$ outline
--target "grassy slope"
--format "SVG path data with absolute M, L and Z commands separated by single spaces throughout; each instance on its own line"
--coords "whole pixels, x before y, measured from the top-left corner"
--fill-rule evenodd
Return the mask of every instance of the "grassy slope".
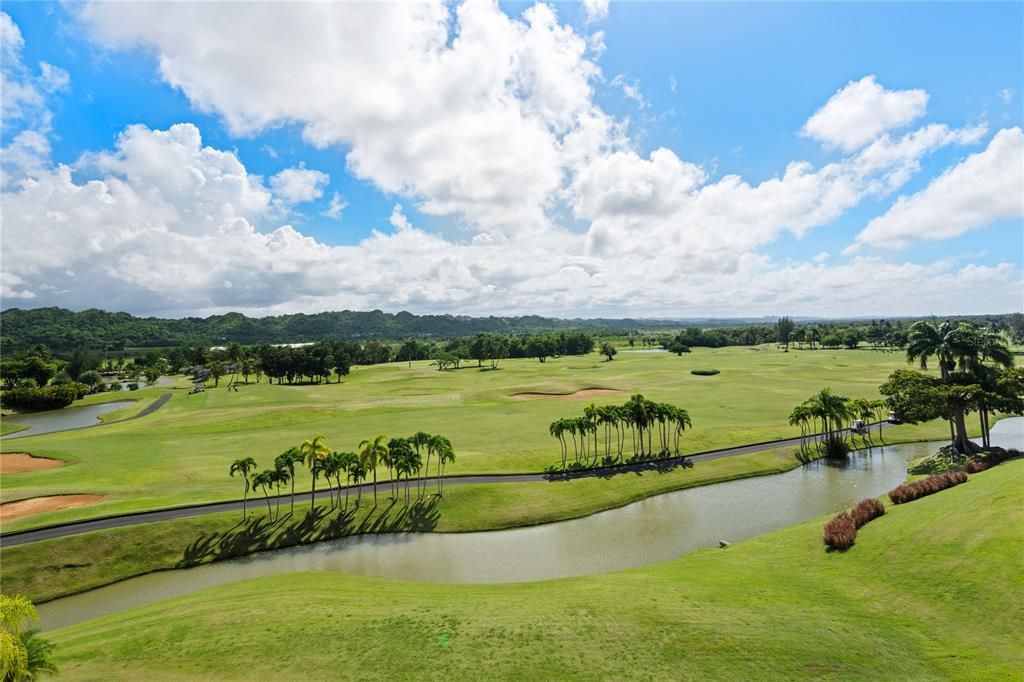
M 578 679 L 796 678 L 865 679 L 1017 679 L 1024 668 L 1022 591 L 1024 584 L 1024 461 L 1014 461 L 972 477 L 968 483 L 890 510 L 861 531 L 855 548 L 845 553 L 825 553 L 820 542 L 821 520 L 791 527 L 719 550 L 702 550 L 675 561 L 619 573 L 539 583 L 493 586 L 459 586 L 405 583 L 331 573 L 303 573 L 232 584 L 52 632 L 64 679 L 252 679 L 395 678 Z
M 293 545 L 299 542 L 332 538 L 351 533 L 418 529 L 454 532 L 497 529 L 538 524 L 579 517 L 666 491 L 754 475 L 777 473 L 796 467 L 797 461 L 789 450 L 777 450 L 695 464 L 692 469 L 620 475 L 611 479 L 586 479 L 569 482 L 449 486 L 437 504 L 414 515 L 403 515 L 401 505 L 385 513 L 387 488 L 381 487 L 381 509 L 373 510 L 368 498 L 360 512 L 339 523 L 337 511 L 311 527 L 307 518 L 308 504 L 297 507 L 295 521 L 282 514 L 282 523 L 265 527 L 266 506 L 259 499 L 253 500 L 251 527 L 241 528 L 239 513 L 226 513 L 108 530 L 0 549 L 5 591 L 24 594 L 37 602 L 82 591 L 141 574 L 182 565 L 188 546 L 201 538 L 220 549 L 197 556 L 188 563 L 202 563 L 263 549 Z
M 354 449 L 360 439 L 382 432 L 397 435 L 422 430 L 449 435 L 459 456 L 450 473 L 538 471 L 558 460 L 558 443 L 548 435 L 547 425 L 558 417 L 580 414 L 588 400 L 511 399 L 511 394 L 523 391 L 565 392 L 592 386 L 619 388 L 627 393 L 597 398 L 595 404 L 620 403 L 633 391 L 688 407 L 696 425 L 681 441 L 688 452 L 795 435 L 785 421 L 791 407 L 825 385 L 854 397 L 877 397 L 877 386 L 895 368 L 905 366 L 900 355 L 870 351 L 781 351 L 765 348 L 698 349 L 680 358 L 670 354 L 620 353 L 614 362 L 603 362 L 597 355 L 553 359 L 543 364 L 530 360 L 503 361 L 500 371 L 480 371 L 473 367 L 441 374 L 424 362 L 357 368 L 345 383 L 304 387 L 250 385 L 235 393 L 222 388 L 193 396 L 180 389 L 169 403 L 149 417 L 95 429 L 25 438 L 0 445 L 0 450 L 28 450 L 37 455 L 67 460 L 70 466 L 6 477 L 0 487 L 0 502 L 53 493 L 97 493 L 109 496 L 102 504 L 39 515 L 4 525 L 9 529 L 147 508 L 238 497 L 241 486 L 225 474 L 232 459 L 251 454 L 263 466 L 270 466 L 273 456 L 311 436 L 324 433 L 333 449 Z M 891 432 L 895 440 L 941 437 L 942 425 L 902 426 Z M 689 375 L 691 367 L 718 367 L 723 373 L 712 378 Z M 137 412 L 141 404 L 110 414 L 113 420 Z M 153 388 L 134 394 L 139 398 L 159 395 L 167 389 Z M 300 475 L 300 485 L 308 486 L 307 474 Z

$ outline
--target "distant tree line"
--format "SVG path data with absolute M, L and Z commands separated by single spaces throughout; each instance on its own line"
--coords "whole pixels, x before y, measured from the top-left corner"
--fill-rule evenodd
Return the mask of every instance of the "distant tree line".
M 235 342 L 246 345 L 307 342 L 341 338 L 362 340 L 371 339 L 398 341 L 406 338 L 443 339 L 493 333 L 507 336 L 578 329 L 593 333 L 618 332 L 635 328 L 671 329 L 679 323 L 628 319 L 565 320 L 535 316 L 505 317 L 474 317 L 447 315 L 416 315 L 406 312 L 391 314 L 377 310 L 365 312 L 343 311 L 250 318 L 238 312 L 201 318 L 165 319 L 91 309 L 80 312 L 50 307 L 24 310 L 15 308 L 0 311 L 0 343 L 7 352 L 26 350 L 39 343 L 61 352 L 82 348 L 120 350 L 128 348 L 170 347 L 201 342 L 208 346 Z

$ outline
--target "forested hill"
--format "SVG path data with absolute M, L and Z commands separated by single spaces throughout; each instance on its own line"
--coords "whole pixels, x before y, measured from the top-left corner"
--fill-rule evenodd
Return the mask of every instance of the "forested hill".
M 447 315 L 416 315 L 406 312 L 391 314 L 376 310 L 368 312 L 341 311 L 251 318 L 237 312 L 203 318 L 164 319 L 91 309 L 80 312 L 51 307 L 25 310 L 10 309 L 0 312 L 0 342 L 5 353 L 27 349 L 36 344 L 43 344 L 54 350 L 174 346 L 183 342 L 206 341 L 213 343 L 237 342 L 243 344 L 299 342 L 338 338 L 391 340 L 411 337 L 446 338 L 489 332 L 510 334 L 568 329 L 614 330 L 670 328 L 679 326 L 679 322 L 624 319 L 563 320 L 536 316 L 479 318 Z

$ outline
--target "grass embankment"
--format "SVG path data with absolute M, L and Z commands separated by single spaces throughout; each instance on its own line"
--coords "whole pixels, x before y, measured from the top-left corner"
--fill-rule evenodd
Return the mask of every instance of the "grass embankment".
M 901 355 L 867 350 L 780 351 L 771 346 L 698 349 L 684 357 L 659 353 L 622 353 L 610 363 L 597 356 L 553 358 L 543 364 L 529 359 L 503 361 L 498 371 L 471 367 L 440 373 L 426 362 L 355 368 L 342 384 L 303 386 L 253 384 L 231 393 L 222 386 L 193 396 L 176 389 L 173 399 L 151 416 L 92 429 L 27 437 L 0 445 L 3 451 L 27 450 L 38 456 L 65 460 L 67 467 L 5 477 L 0 488 L 0 503 L 36 496 L 72 493 L 105 495 L 98 505 L 28 517 L 5 525 L 7 530 L 103 515 L 239 497 L 239 482 L 226 476 L 229 465 L 236 457 L 253 456 L 261 467 L 269 467 L 275 455 L 311 436 L 323 434 L 333 450 L 353 450 L 361 439 L 380 433 L 403 436 L 420 430 L 449 436 L 458 456 L 448 473 L 541 471 L 559 461 L 559 443 L 548 434 L 548 425 L 556 418 L 581 414 L 585 405 L 621 403 L 632 393 L 687 407 L 696 426 L 685 433 L 680 444 L 686 453 L 798 435 L 786 422 L 791 408 L 825 385 L 852 397 L 877 397 L 877 387 L 894 369 L 906 366 Z M 521 399 L 512 395 L 525 392 L 568 393 L 590 387 L 614 388 L 624 393 L 584 399 Z M 940 424 L 887 429 L 889 441 L 942 438 L 946 427 Z M 143 397 L 155 399 L 168 389 L 156 386 L 131 394 L 104 394 L 104 400 L 138 396 L 140 403 L 105 416 L 111 421 L 138 413 Z M 722 371 L 713 378 L 690 375 L 689 369 L 711 366 Z M 308 472 L 300 473 L 298 486 L 309 489 Z
M 407 583 L 333 573 L 304 573 L 240 582 L 46 633 L 55 642 L 63 679 L 385 679 L 624 679 L 794 679 L 1017 679 L 1024 666 L 1024 610 L 1020 598 L 1024 584 L 1024 461 L 1015 460 L 974 476 L 965 484 L 889 510 L 863 529 L 851 551 L 826 553 L 821 544 L 822 519 L 781 530 L 719 550 L 701 550 L 674 561 L 618 573 L 538 583 L 507 585 L 446 585 Z
M 694 464 L 692 468 L 622 474 L 608 479 L 589 479 L 544 483 L 457 485 L 446 486 L 444 499 L 429 498 L 421 505 L 406 510 L 402 503 L 389 508 L 389 487 L 380 486 L 378 510 L 372 509 L 372 497 L 364 495 L 362 508 L 355 512 L 353 496 L 348 517 L 341 519 L 338 510 L 329 513 L 325 505 L 318 508 L 319 520 L 314 524 L 307 504 L 296 506 L 296 516 L 289 518 L 283 505 L 280 523 L 268 525 L 265 501 L 251 497 L 250 522 L 242 526 L 240 513 L 232 512 L 112 529 L 0 549 L 4 591 L 23 594 L 38 602 L 72 594 L 157 570 L 194 565 L 262 550 L 339 537 L 349 534 L 411 530 L 449 532 L 491 530 L 539 524 L 580 517 L 668 491 L 739 478 L 784 472 L 799 465 L 791 450 L 781 449 Z

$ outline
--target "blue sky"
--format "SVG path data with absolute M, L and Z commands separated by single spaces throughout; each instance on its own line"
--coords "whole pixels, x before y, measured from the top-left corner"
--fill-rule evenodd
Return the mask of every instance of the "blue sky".
M 551 138 L 555 155 L 565 153 L 566 137 L 593 113 L 619 127 L 587 151 L 585 162 L 563 160 L 531 171 L 510 156 L 507 165 L 485 157 L 504 151 L 417 114 L 411 99 L 449 88 L 444 75 L 402 104 L 396 116 L 361 112 L 331 116 L 363 96 L 328 77 L 299 83 L 312 66 L 326 62 L 341 81 L 363 83 L 362 76 L 415 83 L 417 63 L 404 75 L 400 56 L 364 64 L 358 49 L 317 56 L 318 42 L 266 25 L 210 21 L 225 28 L 190 37 L 154 29 L 151 23 L 195 22 L 171 6 L 116 13 L 108 6 L 5 2 L 4 9 L 20 34 L 19 65 L 4 80 L 34 85 L 44 103 L 28 113 L 5 111 L 2 139 L 10 160 L 19 132 L 37 131 L 50 147 L 34 169 L 5 167 L 4 208 L 7 215 L 25 200 L 24 177 L 70 165 L 74 183 L 124 181 L 142 196 L 156 191 L 178 215 L 156 231 L 197 237 L 197 223 L 214 223 L 207 198 L 170 196 L 161 181 L 148 188 L 132 172 L 147 160 L 123 153 L 119 163 L 85 163 L 82 155 L 118 154 L 116 139 L 130 126 L 143 125 L 147 133 L 191 123 L 206 146 L 232 154 L 266 201 L 227 211 L 262 236 L 287 225 L 317 245 L 283 270 L 318 270 L 331 255 L 357 262 L 415 237 L 415 263 L 389 263 L 402 277 L 359 282 L 358 268 L 300 278 L 280 272 L 287 284 L 247 283 L 241 291 L 230 263 L 178 262 L 181 293 L 121 273 L 157 249 L 139 231 L 167 218 L 118 213 L 86 229 L 109 264 L 48 261 L 10 269 L 23 255 L 5 252 L 4 305 L 108 306 L 112 300 L 135 312 L 179 314 L 237 308 L 255 313 L 349 307 L 430 312 L 589 314 L 838 314 L 848 309 L 828 292 L 851 278 L 863 278 L 872 258 L 894 268 L 887 288 L 850 292 L 851 301 L 928 277 L 949 280 L 949 296 L 924 300 L 912 293 L 879 305 L 878 314 L 966 311 L 1021 309 L 1022 217 L 1012 204 L 991 212 L 967 210 L 990 200 L 977 173 L 969 176 L 980 187 L 947 211 L 968 213 L 959 229 L 939 240 L 906 224 L 927 223 L 931 182 L 985 149 L 997 133 L 1023 125 L 1024 9 L 1020 4 L 613 3 L 605 9 L 599 0 L 589 12 L 582 4 L 554 4 L 557 17 L 542 26 L 532 3 L 440 7 L 447 49 L 468 40 L 471 26 L 501 20 L 507 48 L 531 70 L 499 98 L 515 105 L 493 113 L 496 127 L 510 109 Z M 812 170 L 848 161 L 865 147 L 800 133 L 810 118 L 844 87 L 867 77 L 896 99 L 924 90 L 928 103 L 904 123 L 889 125 L 873 138 L 897 139 L 933 123 L 955 131 L 984 126 L 969 142 L 944 142 L 906 160 L 914 169 L 885 193 L 859 189 L 857 198 L 832 208 L 827 187 L 820 198 L 801 195 L 808 217 L 795 208 L 755 229 L 742 226 L 762 204 L 726 216 L 697 206 L 699 193 L 733 174 L 752 187 L 781 176 L 792 162 L 807 162 Z M 324 35 L 324 46 L 343 39 L 363 21 L 386 43 L 406 18 L 336 7 L 337 35 Z M 270 178 L 289 167 L 327 173 L 309 201 L 283 200 Z M 240 44 L 293 43 L 300 55 L 247 69 Z M 814 273 L 834 282 L 818 297 L 751 296 L 752 279 L 761 291 L 784 291 Z M 507 189 L 549 172 L 553 178 L 520 206 Z M 471 129 L 495 97 L 493 88 L 483 101 L 450 114 Z M 549 45 L 539 49 L 524 32 L 530 26 L 574 53 L 564 64 Z M 647 195 L 658 210 L 628 201 L 632 213 L 606 199 L 618 192 Z M 916 211 L 900 220 L 886 216 L 899 198 L 920 195 Z M 618 271 L 641 272 L 679 270 L 644 288 Z M 41 61 L 68 73 L 63 87 L 49 87 L 41 80 Z M 534 262 L 539 276 L 495 272 L 502 262 Z M 529 114 L 534 99 L 557 102 L 567 112 Z M 675 258 L 649 244 L 668 241 L 691 244 Z M 58 230 L 51 210 L 25 228 Z M 667 169 L 648 163 L 658 149 L 672 154 Z M 347 204 L 338 217 L 323 215 L 335 195 Z M 873 236 L 850 248 L 873 219 L 883 217 Z M 571 82 L 588 90 L 575 101 L 561 101 Z M 187 256 L 172 251 L 157 259 L 169 267 Z M 957 271 L 966 265 L 984 269 L 968 282 Z M 885 245 L 887 230 L 906 243 L 894 250 Z M 563 258 L 533 255 L 539 242 Z M 264 3 L 260 13 L 287 12 L 289 8 Z M 1024 189 L 1013 181 L 1008 188 L 1024 204 Z M 767 206 L 790 203 L 786 189 Z M 601 166 L 618 151 L 616 172 Z M 114 244 L 110 235 L 130 232 L 133 238 Z M 372 245 L 374 231 L 395 241 Z M 236 3 L 220 11 L 244 13 L 248 7 Z M 414 30 L 437 33 L 426 18 Z M 294 88 L 277 78 L 296 73 Z M 486 206 L 492 186 L 503 195 Z M 541 93 L 541 74 L 555 85 Z M 422 147 L 437 155 L 409 157 Z M 5 238 L 20 227 L 7 220 Z M 846 182 L 871 184 L 875 175 Z

